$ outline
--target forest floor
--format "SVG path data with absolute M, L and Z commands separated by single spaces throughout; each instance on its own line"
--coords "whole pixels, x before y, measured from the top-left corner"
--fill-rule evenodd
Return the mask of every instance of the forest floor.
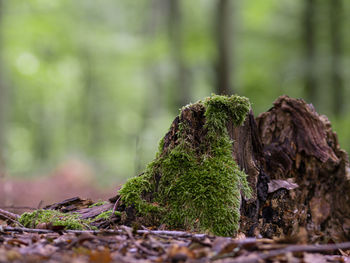
M 0 262 L 72 262 L 76 263 L 91 262 L 99 262 L 103 263 L 116 262 L 202 262 L 226 263 L 231 262 L 303 262 L 307 263 L 326 262 L 350 262 L 350 242 L 337 244 L 314 245 L 298 244 L 298 240 L 280 240 L 247 238 L 243 235 L 233 238 L 222 237 L 178 231 L 156 230 L 143 229 L 137 230 L 124 226 L 120 226 L 108 230 L 86 231 L 69 230 L 65 231 L 55 231 L 44 229 L 32 229 L 7 226 L 3 223 L 0 227 Z

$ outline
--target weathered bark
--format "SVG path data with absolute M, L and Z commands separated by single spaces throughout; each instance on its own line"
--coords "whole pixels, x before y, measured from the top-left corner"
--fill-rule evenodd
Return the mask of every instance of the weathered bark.
M 270 193 L 265 204 L 259 213 L 261 218 L 259 228 L 261 235 L 270 237 L 274 236 L 295 235 L 302 231 L 306 230 L 309 238 L 326 241 L 330 239 L 337 241 L 347 240 L 350 236 L 350 179 L 348 157 L 346 152 L 340 149 L 336 134 L 332 131 L 330 123 L 326 116 L 317 114 L 312 105 L 302 100 L 293 99 L 286 96 L 282 96 L 274 102 L 274 107 L 267 112 L 260 115 L 257 119 L 259 133 L 264 147 L 264 170 L 269 176 L 271 180 L 279 179 L 292 181 L 299 187 L 289 190 L 283 187 Z

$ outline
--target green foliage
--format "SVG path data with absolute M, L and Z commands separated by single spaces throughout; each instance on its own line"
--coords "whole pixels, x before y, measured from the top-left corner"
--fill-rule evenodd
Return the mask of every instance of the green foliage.
M 186 142 L 186 125 L 181 122 L 178 134 L 180 140 L 179 144 L 161 155 L 162 145 L 154 161 L 148 165 L 145 172 L 141 176 L 130 179 L 120 191 L 124 203 L 128 205 L 134 205 L 141 215 L 146 216 L 151 212 L 157 212 L 160 222 L 174 228 L 183 228 L 193 230 L 210 232 L 219 235 L 230 236 L 235 234 L 238 228 L 240 213 L 241 190 L 245 195 L 250 196 L 250 189 L 246 180 L 246 174 L 239 169 L 232 156 L 232 143 L 229 138 L 226 126 L 228 119 L 232 118 L 236 126 L 242 124 L 250 108 L 248 99 L 236 96 L 229 97 L 214 95 L 203 102 L 197 102 L 205 107 L 206 127 L 208 131 L 205 139 L 200 147 L 207 147 L 206 152 L 198 156 L 190 144 Z M 143 195 L 150 192 L 154 195 L 152 204 L 143 199 Z M 155 185 L 155 175 L 161 175 L 159 185 Z
M 80 219 L 78 214 L 68 214 L 53 210 L 37 210 L 29 214 L 28 212 L 22 214 L 19 221 L 23 226 L 30 228 L 36 227 L 39 223 L 49 223 L 53 226 L 62 226 L 66 229 L 84 230 L 89 228 L 87 224 L 91 221 Z

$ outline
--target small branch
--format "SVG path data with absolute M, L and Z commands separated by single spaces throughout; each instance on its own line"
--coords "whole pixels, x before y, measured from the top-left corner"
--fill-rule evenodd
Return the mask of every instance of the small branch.
M 113 207 L 113 209 L 112 216 L 114 214 L 118 206 L 119 201 L 121 198 L 121 196 L 119 196 L 119 197 L 116 201 Z
M 22 232 L 33 233 L 43 234 L 48 233 L 54 233 L 55 231 L 44 229 L 34 229 L 22 227 L 2 227 L 1 230 L 4 231 L 11 232 L 15 232 L 24 233 Z
M 44 202 L 43 200 L 40 200 L 39 205 L 38 203 L 37 209 L 41 209 L 42 206 Z
M 343 243 L 332 244 L 318 245 L 291 245 L 281 249 L 272 250 L 267 252 L 263 252 L 259 253 L 254 256 L 250 257 L 250 258 L 245 255 L 232 259 L 231 263 L 257 263 L 275 256 L 282 255 L 287 253 L 304 252 L 316 253 L 317 252 L 327 252 L 336 250 L 341 249 L 350 249 L 350 242 L 345 242 Z
M 129 227 L 123 226 L 122 229 L 126 232 L 128 236 L 132 241 L 135 246 L 142 251 L 147 254 L 153 256 L 159 256 L 159 253 L 156 252 L 148 249 L 143 246 L 137 242 L 132 234 L 131 229 Z
M 208 237 L 208 235 L 204 234 L 193 234 L 182 231 L 177 231 L 157 230 L 137 230 L 136 233 L 140 235 L 146 234 L 157 235 L 161 235 L 178 238 L 193 238 L 202 239 L 206 237 Z M 124 233 L 126 232 L 121 229 L 116 229 L 112 230 L 64 230 L 63 232 L 79 234 L 87 233 L 94 234 L 126 234 Z M 44 229 L 35 229 L 20 227 L 4 227 L 3 230 L 11 232 L 17 232 L 40 233 L 53 233 L 56 231 Z
M 3 219 L 8 220 L 14 223 L 19 225 L 20 227 L 24 227 L 18 220 L 20 216 L 16 214 L 0 209 L 0 218 L 5 218 Z
M 340 249 L 350 249 L 350 242 L 345 242 L 343 243 L 330 244 L 318 245 L 292 245 L 282 249 L 280 249 L 272 250 L 264 255 L 269 257 L 278 255 L 290 252 L 323 252 L 332 251 Z
M 3 216 L 5 217 L 6 215 L 6 218 L 11 218 L 13 220 L 17 220 L 20 216 L 16 214 L 9 212 L 5 210 L 0 209 L 0 217 Z

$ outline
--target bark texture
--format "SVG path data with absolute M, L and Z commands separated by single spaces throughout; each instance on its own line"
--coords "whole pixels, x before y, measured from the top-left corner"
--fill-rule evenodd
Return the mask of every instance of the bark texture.
M 300 99 L 293 99 L 283 95 L 275 101 L 272 109 L 262 114 L 257 118 L 258 130 L 263 146 L 264 156 L 263 161 L 265 173 L 273 180 L 282 180 L 286 182 L 298 184 L 296 188 L 292 189 L 287 187 L 274 188 L 270 187 L 267 200 L 260 212 L 259 230 L 262 235 L 268 237 L 277 236 L 296 235 L 302 232 L 307 232 L 308 239 L 341 241 L 348 240 L 350 232 L 350 182 L 348 157 L 346 152 L 340 148 L 336 134 L 332 131 L 330 123 L 326 116 L 318 114 L 312 105 Z

